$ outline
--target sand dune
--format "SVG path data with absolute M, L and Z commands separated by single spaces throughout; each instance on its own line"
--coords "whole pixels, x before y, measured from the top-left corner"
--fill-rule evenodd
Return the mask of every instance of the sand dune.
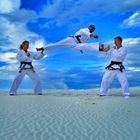
M 64 91 L 50 91 L 45 95 L 39 96 L 23 94 L 19 94 L 16 96 L 9 96 L 6 94 L 0 94 L 0 140 L 139 140 L 140 138 L 140 94 L 138 93 L 139 89 L 138 90 L 134 89 L 133 92 L 133 96 L 127 99 L 124 98 L 118 94 L 118 91 L 114 91 L 111 96 L 105 97 L 98 97 L 95 93 L 99 91 L 93 90 L 86 90 L 77 91 L 76 95 L 76 90 Z

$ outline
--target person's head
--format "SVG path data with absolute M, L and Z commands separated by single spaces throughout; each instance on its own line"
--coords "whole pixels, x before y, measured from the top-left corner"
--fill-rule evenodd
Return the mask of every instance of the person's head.
M 115 45 L 119 47 L 122 46 L 122 37 L 118 36 L 114 38 L 114 41 Z
M 95 25 L 89 25 L 88 30 L 89 28 L 90 33 L 94 32 L 95 28 Z
M 20 46 L 20 50 L 27 50 L 29 47 L 29 41 L 25 40 L 25 42 L 24 40 Z

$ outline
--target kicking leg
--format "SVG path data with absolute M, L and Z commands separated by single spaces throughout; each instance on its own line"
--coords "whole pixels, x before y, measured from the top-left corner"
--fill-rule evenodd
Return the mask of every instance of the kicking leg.
M 76 42 L 74 39 L 75 38 L 69 37 L 67 37 L 67 38 L 56 43 L 52 43 L 45 46 L 41 48 L 35 48 L 38 50 L 36 51 L 47 50 L 45 51 L 49 50 L 62 47 L 75 47 L 77 43 Z
M 74 49 L 78 50 L 82 50 L 85 51 L 83 50 L 92 51 L 99 51 L 99 42 L 94 42 L 96 43 L 80 43 L 75 46 Z

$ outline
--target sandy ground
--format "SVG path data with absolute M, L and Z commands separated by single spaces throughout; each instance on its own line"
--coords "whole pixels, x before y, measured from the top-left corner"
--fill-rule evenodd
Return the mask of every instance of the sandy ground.
M 7 94 L 1 92 L 0 97 L 0 140 L 140 140 L 140 96 L 139 89 L 132 89 L 133 95 L 127 99 L 120 95 L 118 90 L 112 90 L 110 96 L 104 97 L 100 97 L 96 95 L 98 91 L 94 90 L 64 90 L 50 91 L 42 96 L 30 94 L 19 94 L 15 96 L 10 96 Z

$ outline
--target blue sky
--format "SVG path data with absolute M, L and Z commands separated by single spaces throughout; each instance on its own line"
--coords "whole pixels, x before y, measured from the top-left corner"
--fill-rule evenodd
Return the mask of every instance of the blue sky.
M 5 0 L 0 2 L 0 75 L 0 88 L 9 88 L 15 76 L 18 69 L 19 63 L 15 58 L 20 43 L 24 40 L 30 40 L 30 50 L 34 52 L 36 47 L 40 47 L 51 42 L 56 42 L 67 37 L 67 36 L 72 35 L 81 28 L 85 28 L 92 24 L 96 25 L 96 29 L 94 33 L 100 35 L 98 40 L 93 39 L 88 42 L 94 42 L 98 41 L 102 43 L 113 45 L 113 38 L 118 35 L 123 36 L 123 45 L 128 49 L 128 55 L 125 62 L 129 84 L 132 87 L 139 86 L 140 80 L 139 81 L 140 73 L 139 57 L 140 47 L 140 4 L 139 0 L 123 0 L 125 1 L 117 0 L 108 1 L 100 0 L 51 0 L 40 0 L 42 1 L 34 0 Z M 88 52 L 81 53 L 72 49 L 66 48 L 59 48 L 46 53 L 46 57 L 43 59 L 33 63 L 40 77 L 43 89 L 80 89 L 99 88 L 102 76 L 105 71 L 104 67 L 109 63 L 109 59 L 103 57 L 102 53 L 96 52 Z M 32 81 L 26 76 L 19 88 L 32 89 Z M 116 79 L 111 87 L 119 87 L 118 81 Z

